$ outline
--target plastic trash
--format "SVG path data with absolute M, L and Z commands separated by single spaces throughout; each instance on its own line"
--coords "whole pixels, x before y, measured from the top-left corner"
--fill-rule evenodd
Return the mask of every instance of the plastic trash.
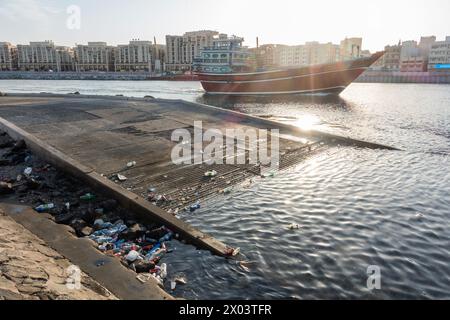
M 117 174 L 117 177 L 119 181 L 123 182 L 127 180 L 127 177 L 123 175 L 119 174 Z
M 231 187 L 227 187 L 229 188 L 225 188 L 223 191 L 224 194 L 230 194 L 232 192 L 233 188 Z
M 24 175 L 28 176 L 31 175 L 31 174 L 33 170 L 31 167 L 27 167 L 24 171 Z
M 170 287 L 172 291 L 176 289 L 176 285 L 177 285 L 176 281 L 171 281 L 170 283 Z
M 140 254 L 136 251 L 133 250 L 129 252 L 125 258 L 128 262 L 133 262 L 140 258 Z
M 288 226 L 289 231 L 290 230 L 299 230 L 300 228 L 301 227 L 297 224 L 294 224 L 294 223 Z
M 96 199 L 96 196 L 90 193 L 88 193 L 80 197 L 81 200 L 86 201 L 91 201 Z
M 161 243 L 170 241 L 173 237 L 173 233 L 170 232 L 166 234 L 166 235 L 159 239 L 160 244 Z
M 159 277 L 160 275 L 161 279 L 165 279 L 167 276 L 167 265 L 164 263 L 162 263 L 160 268 L 160 272 Z
M 136 166 L 137 162 L 136 164 L 136 161 L 132 161 L 127 163 L 127 167 L 130 168 Z
M 190 211 L 193 212 L 201 208 L 201 206 L 200 202 L 198 202 L 190 206 Z
M 187 281 L 185 277 L 183 276 L 178 276 L 175 278 L 175 282 L 179 284 L 186 285 L 187 283 Z
M 104 229 L 103 227 L 105 223 L 102 219 L 97 219 L 96 221 L 95 219 L 93 226 L 98 229 Z
M 216 172 L 218 171 L 212 170 L 210 171 L 205 172 L 204 176 L 207 177 L 213 177 L 217 176 L 218 173 Z
M 44 204 L 37 207 L 34 209 L 39 213 L 43 213 L 48 211 L 56 207 L 55 206 L 53 203 L 49 203 L 51 204 Z
M 234 248 L 228 247 L 225 251 L 225 255 L 230 257 L 234 257 L 238 255 L 239 255 L 240 251 L 240 248 Z
M 247 261 L 239 261 L 239 266 L 246 272 L 250 272 L 250 268 L 249 268 L 252 263 L 253 265 L 253 262 Z

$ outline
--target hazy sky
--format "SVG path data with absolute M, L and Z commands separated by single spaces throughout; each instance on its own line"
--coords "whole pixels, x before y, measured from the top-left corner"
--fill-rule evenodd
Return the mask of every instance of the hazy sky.
M 450 34 L 450 0 L 284 0 L 76 0 L 0 0 L 0 41 L 8 41 L 16 44 L 30 41 L 51 40 L 58 44 L 72 46 L 76 43 L 85 43 L 89 41 L 105 41 L 111 44 L 127 43 L 131 39 L 152 40 L 155 35 L 159 43 L 165 43 L 165 34 L 177 34 L 200 29 L 209 29 L 245 37 L 246 45 L 255 46 L 256 36 L 260 36 L 260 43 L 302 44 L 307 41 L 333 42 L 337 43 L 345 37 L 358 36 L 363 37 L 363 47 L 372 51 L 380 50 L 387 44 L 394 44 L 401 40 L 419 40 L 421 35 L 436 35 L 439 40 Z M 77 5 L 81 10 L 81 28 L 73 31 L 65 26 L 68 18 L 67 8 L 71 5 Z

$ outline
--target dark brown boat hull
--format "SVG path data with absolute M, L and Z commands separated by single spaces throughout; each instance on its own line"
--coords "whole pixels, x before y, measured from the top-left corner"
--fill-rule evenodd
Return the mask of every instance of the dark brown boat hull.
M 276 71 L 242 74 L 198 74 L 199 79 L 203 87 L 208 94 L 243 95 L 259 95 L 294 94 L 326 92 L 339 93 L 355 80 L 371 65 L 384 54 L 381 52 L 370 57 L 351 61 L 297 68 Z

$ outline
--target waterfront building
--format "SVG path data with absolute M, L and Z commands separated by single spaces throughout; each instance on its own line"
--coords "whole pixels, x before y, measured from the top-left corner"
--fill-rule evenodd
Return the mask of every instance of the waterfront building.
M 340 46 L 331 43 L 321 44 L 317 42 L 308 42 L 304 45 L 290 46 L 280 45 L 276 46 L 274 56 L 275 64 L 281 66 L 303 66 L 330 63 L 340 61 Z
M 331 42 L 323 44 L 316 42 L 307 42 L 305 45 L 306 49 L 309 54 L 309 64 L 314 65 L 320 64 L 331 63 L 336 62 L 341 60 L 340 46 L 332 44 Z
M 76 70 L 80 72 L 87 71 L 101 71 L 103 72 L 114 71 L 114 48 L 108 45 L 104 42 L 88 42 L 88 45 L 77 45 L 75 49 Z
M 166 54 L 166 50 L 167 50 L 165 45 L 160 45 L 155 43 L 152 47 L 152 69 L 154 73 L 162 73 L 165 69 Z
M 277 59 L 277 45 L 273 44 L 267 44 L 259 46 L 256 48 L 252 48 L 248 50 L 253 53 L 255 55 L 257 67 L 261 69 L 270 68 L 277 66 L 278 66 Z
M 219 35 L 217 31 L 203 30 L 201 31 L 188 32 L 181 36 L 166 35 L 166 71 L 188 71 L 192 70 L 192 64 L 195 57 L 199 56 L 202 49 L 204 48 L 213 46 L 213 41 L 214 37 Z
M 58 64 L 56 48 L 52 41 L 45 41 L 41 42 L 32 42 L 28 45 L 17 45 L 18 59 L 18 69 L 22 71 L 58 71 Z
M 385 47 L 385 53 L 383 57 L 384 67 L 385 70 L 392 71 L 400 71 L 401 53 L 402 47 L 400 41 L 398 45 L 393 45 L 391 46 L 389 45 Z
M 400 66 L 400 71 L 403 72 L 426 72 L 427 70 L 427 61 L 425 57 L 417 56 L 418 57 L 413 57 L 405 58 L 401 59 Z
M 121 72 L 125 71 L 129 72 L 131 71 L 152 72 L 152 41 L 147 41 L 131 40 L 128 45 L 120 45 L 115 48 L 115 52 L 114 57 L 115 61 L 115 72 Z
M 400 53 L 401 60 L 407 59 L 420 56 L 420 51 L 418 46 L 417 41 L 411 40 L 407 41 L 402 42 L 401 49 L 401 55 Z
M 283 67 L 288 66 L 302 66 L 310 64 L 310 55 L 305 45 L 299 45 L 293 46 L 281 45 L 276 47 L 274 56 L 275 60 L 275 64 Z
M 346 38 L 340 42 L 340 58 L 342 61 L 356 59 L 361 57 L 362 43 L 362 38 L 359 38 L 355 37 L 353 38 Z
M 8 42 L 0 42 L 0 71 L 12 71 L 16 69 L 17 67 L 17 48 L 12 45 Z
M 75 71 L 75 56 L 73 48 L 62 46 L 57 46 L 56 48 L 57 64 L 57 69 L 56 71 L 60 72 L 71 71 Z
M 428 70 L 434 72 L 441 72 L 443 71 L 450 72 L 450 36 L 447 36 L 445 41 L 438 41 L 434 43 L 431 47 L 430 54 L 429 52 Z
M 430 51 L 432 46 L 436 41 L 436 36 L 430 36 L 426 37 L 421 37 L 418 47 L 419 47 L 419 53 L 421 57 L 423 57 L 427 60 L 428 60 L 429 54 Z

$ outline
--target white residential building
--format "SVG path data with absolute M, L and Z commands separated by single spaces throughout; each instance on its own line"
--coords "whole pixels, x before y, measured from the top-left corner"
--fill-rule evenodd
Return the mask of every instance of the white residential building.
M 275 50 L 274 56 L 275 64 L 281 66 L 304 66 L 336 62 L 340 60 L 340 47 L 331 43 L 321 44 L 317 42 L 307 42 L 306 44 L 302 45 L 293 46 L 277 45 L 274 50 Z
M 213 46 L 214 37 L 219 35 L 217 31 L 203 30 L 201 31 L 188 32 L 181 36 L 176 36 L 166 35 L 166 71 L 184 71 L 191 70 L 194 58 L 200 55 L 200 51 L 205 47 Z
M 75 71 L 75 63 L 74 52 L 73 48 L 62 46 L 57 46 L 56 48 L 57 62 L 57 70 L 58 72 L 71 71 Z
M 445 71 L 450 72 L 450 36 L 447 36 L 445 41 L 438 41 L 434 43 L 431 47 L 430 54 L 429 52 L 428 69 L 429 71 L 438 72 Z
M 88 42 L 88 45 L 77 45 L 75 49 L 76 68 L 78 72 L 89 71 L 100 71 L 105 72 L 110 71 L 114 71 L 114 48 L 108 45 L 104 42 Z
M 151 41 L 145 41 L 133 40 L 127 45 L 119 45 L 115 50 L 114 60 L 115 62 L 115 71 L 135 71 L 152 72 L 152 55 L 153 47 Z
M 32 42 L 28 45 L 17 45 L 18 57 L 18 66 L 19 70 L 26 71 L 58 71 L 58 65 L 57 54 L 55 46 L 52 41 L 46 41 L 42 42 Z
M 11 71 L 17 68 L 16 64 L 17 62 L 17 49 L 8 42 L 0 42 L 0 71 Z

